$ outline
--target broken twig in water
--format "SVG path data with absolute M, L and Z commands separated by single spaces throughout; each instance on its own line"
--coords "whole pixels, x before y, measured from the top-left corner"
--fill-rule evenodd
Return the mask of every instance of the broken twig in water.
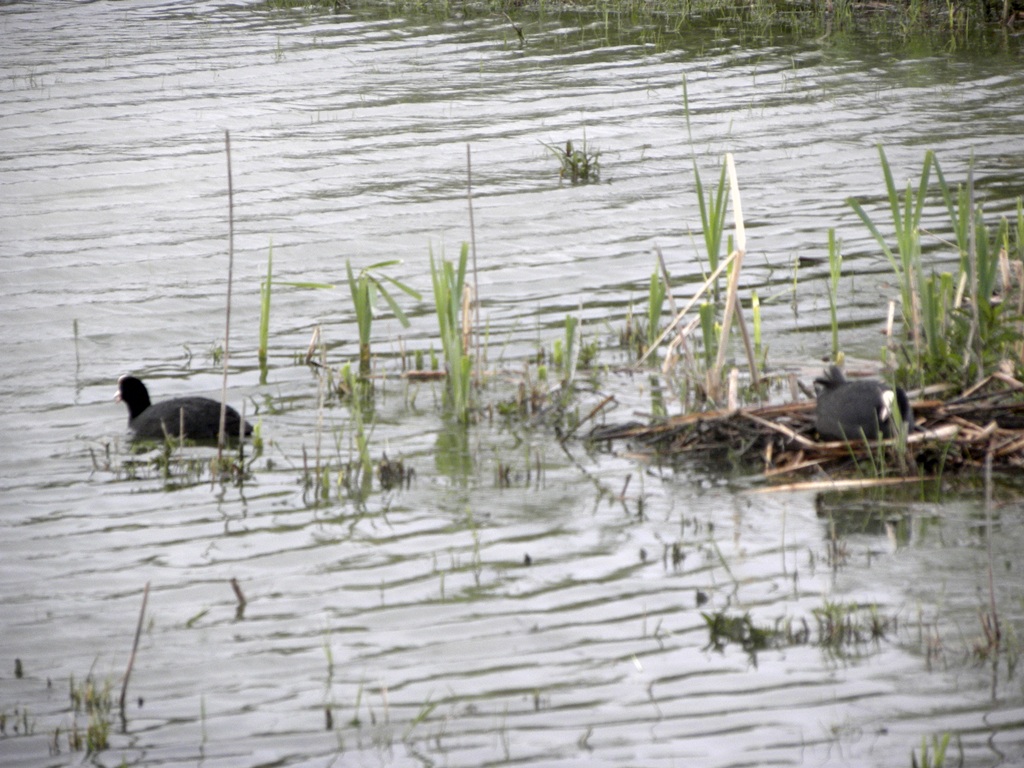
M 141 635 L 150 586 L 150 582 L 147 582 L 144 589 L 142 603 L 141 607 L 133 644 L 123 681 L 119 704 L 120 715 L 123 723 L 125 722 L 125 705 L 128 685 Z

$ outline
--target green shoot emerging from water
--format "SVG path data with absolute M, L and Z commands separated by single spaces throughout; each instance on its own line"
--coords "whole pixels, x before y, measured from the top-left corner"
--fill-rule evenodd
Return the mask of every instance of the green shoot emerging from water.
M 842 261 L 841 244 L 836 240 L 834 228 L 829 228 L 828 237 L 829 279 L 829 289 L 828 293 L 831 317 L 832 337 L 832 359 L 837 360 L 839 355 L 838 320 L 838 286 L 841 275 Z
M 469 417 L 472 359 L 467 350 L 469 307 L 470 303 L 465 280 L 469 247 L 463 243 L 457 267 L 442 257 L 440 263 L 435 262 L 432 247 L 430 253 L 430 264 L 436 311 L 448 375 L 448 402 L 459 421 L 467 422 Z
M 585 134 L 582 143 L 582 149 L 577 149 L 571 140 L 567 141 L 564 148 L 549 144 L 543 144 L 560 163 L 559 179 L 569 179 L 573 185 L 597 182 L 600 176 L 599 151 L 589 149 Z
M 273 251 L 271 243 L 268 253 L 267 273 L 265 279 L 261 284 L 260 292 L 261 308 L 259 331 L 259 342 L 258 357 L 261 370 L 261 383 L 265 383 L 267 372 L 268 342 L 272 284 L 272 267 Z
M 385 282 L 400 290 L 416 300 L 421 300 L 422 296 L 409 286 L 387 275 L 377 275 L 373 273 L 384 268 L 400 264 L 400 260 L 393 260 L 377 263 L 364 268 L 354 276 L 350 261 L 346 260 L 347 279 L 356 313 L 360 344 L 360 376 L 368 376 L 370 371 L 370 344 L 372 320 L 375 313 L 377 296 L 382 297 L 403 327 L 409 327 L 409 320 L 386 287 Z

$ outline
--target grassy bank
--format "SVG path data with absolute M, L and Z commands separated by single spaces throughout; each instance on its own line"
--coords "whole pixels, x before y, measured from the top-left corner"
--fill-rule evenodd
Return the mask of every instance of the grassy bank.
M 779 0 L 618 0 L 474 0 L 470 3 L 447 0 L 266 0 L 264 7 L 338 13 L 357 8 L 379 8 L 401 13 L 422 13 L 444 17 L 460 17 L 502 14 L 514 28 L 520 42 L 525 41 L 524 25 L 541 15 L 573 12 L 618 18 L 620 23 L 658 27 L 667 32 L 676 31 L 690 23 L 704 26 L 720 22 L 751 25 L 761 28 L 775 26 L 816 33 L 829 33 L 846 27 L 873 30 L 896 30 L 904 34 L 941 32 L 963 42 L 978 28 L 1000 26 L 1012 31 L 1015 25 L 1024 24 L 1024 0 L 966 0 L 954 3 L 949 0 L 909 0 L 900 3 L 847 0 L 804 0 L 798 3 Z

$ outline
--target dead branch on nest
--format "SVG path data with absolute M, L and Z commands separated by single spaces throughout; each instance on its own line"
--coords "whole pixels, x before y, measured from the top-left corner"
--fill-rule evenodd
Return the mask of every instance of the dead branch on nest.
M 627 440 L 657 455 L 677 456 L 695 452 L 726 451 L 737 457 L 759 462 L 768 477 L 812 469 L 839 469 L 878 457 L 880 450 L 894 455 L 902 452 L 903 458 L 895 463 L 905 471 L 888 474 L 906 474 L 913 467 L 938 465 L 948 470 L 982 466 L 989 451 L 998 467 L 1024 467 L 1024 384 L 1004 374 L 994 374 L 955 399 L 914 401 L 915 429 L 906 436 L 905 443 L 898 438 L 874 441 L 820 441 L 814 428 L 815 402 L 810 400 L 778 405 L 686 413 L 649 424 L 634 423 L 593 429 L 589 438 L 597 442 Z

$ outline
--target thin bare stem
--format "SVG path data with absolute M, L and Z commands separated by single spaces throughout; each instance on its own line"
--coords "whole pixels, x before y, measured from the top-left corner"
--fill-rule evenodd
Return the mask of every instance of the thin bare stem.
M 147 603 L 150 586 L 150 582 L 147 582 L 144 589 L 143 597 L 131 652 L 124 677 L 119 703 L 120 715 L 123 723 L 125 720 L 125 705 L 127 694 L 127 690 L 139 643 L 144 620 L 144 616 Z
M 228 271 L 224 343 L 223 354 L 223 364 L 221 406 L 218 436 L 218 466 L 221 465 L 223 450 L 226 440 L 226 407 L 231 310 L 231 299 L 233 275 L 233 239 L 234 235 L 233 218 L 233 189 L 231 159 L 230 132 L 225 129 L 225 144 L 227 163 L 228 204 L 228 219 L 229 229 L 228 252 L 229 260 Z
M 467 168 L 467 198 L 473 273 L 473 334 L 475 358 L 474 372 L 479 386 L 482 365 L 479 335 L 479 301 L 477 256 L 472 190 L 471 150 L 468 142 L 466 146 Z
M 972 303 L 972 322 L 971 333 L 974 341 L 973 350 L 977 360 L 977 368 L 976 381 L 981 381 L 984 376 L 984 372 L 981 336 L 980 329 L 979 303 L 980 299 L 978 293 L 980 282 L 978 271 L 978 258 L 977 251 L 974 182 L 973 170 L 974 164 L 972 151 L 968 171 L 968 206 L 969 248 L 970 284 Z
M 995 595 L 993 566 L 994 560 L 992 541 L 992 524 L 993 491 L 992 480 L 993 448 L 991 440 L 986 454 L 984 469 L 985 499 L 987 566 L 987 575 L 989 598 L 989 621 L 986 625 L 990 627 L 987 638 L 990 644 L 995 646 L 989 650 L 998 650 L 1001 638 L 1001 634 Z

